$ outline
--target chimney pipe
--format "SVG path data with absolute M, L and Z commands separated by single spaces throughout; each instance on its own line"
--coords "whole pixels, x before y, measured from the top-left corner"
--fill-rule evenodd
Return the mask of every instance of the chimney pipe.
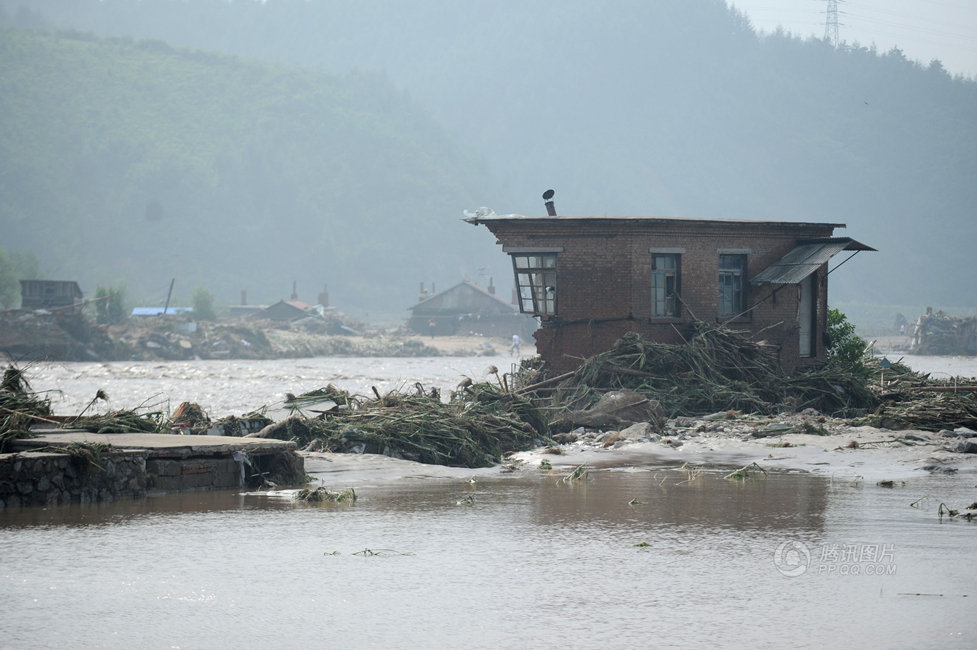
M 554 217 L 557 216 L 553 200 L 552 200 L 555 193 L 554 189 L 548 189 L 543 193 L 542 197 L 545 202 L 545 207 L 546 207 L 548 216 Z
M 247 303 L 247 291 L 242 289 L 241 294 L 241 305 L 246 307 Z
M 490 277 L 488 288 L 488 293 L 491 295 L 495 295 L 496 291 L 492 277 Z

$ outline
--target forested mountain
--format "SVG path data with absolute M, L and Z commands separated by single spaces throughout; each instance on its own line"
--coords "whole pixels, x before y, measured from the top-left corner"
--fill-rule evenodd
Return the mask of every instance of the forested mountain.
M 159 0 L 54 0 L 23 10 L 17 0 L 0 0 L 9 23 L 90 30 L 100 34 L 160 39 L 174 46 L 226 52 L 285 65 L 309 67 L 370 82 L 383 87 L 390 99 L 383 117 L 396 121 L 398 111 L 429 110 L 473 158 L 461 166 L 440 157 L 435 162 L 463 191 L 427 196 L 421 210 L 444 231 L 463 207 L 485 204 L 500 212 L 540 213 L 539 193 L 548 187 L 557 189 L 557 209 L 564 214 L 619 214 L 847 222 L 846 234 L 876 247 L 881 252 L 862 254 L 832 275 L 832 300 L 975 309 L 977 295 L 965 274 L 977 239 L 977 82 L 949 76 L 939 64 L 908 62 L 898 50 L 883 53 L 856 45 L 835 49 L 818 40 L 803 41 L 781 34 L 759 38 L 744 17 L 720 0 L 623 0 L 612 3 L 528 0 L 418 0 L 406 4 L 374 0 L 306 2 L 299 0 L 196 0 L 176 3 Z M 439 127 L 425 120 L 426 131 L 396 133 L 419 144 Z M 485 243 L 486 232 L 462 230 L 460 238 Z M 370 218 L 395 224 L 397 220 L 375 209 Z M 405 211 L 418 208 L 401 196 Z M 456 170 L 473 173 L 456 182 Z M 476 160 L 487 161 L 480 178 Z M 394 93 L 385 80 L 410 97 Z M 423 218 L 411 225 L 425 230 Z
M 400 316 L 415 301 L 420 280 L 478 278 L 480 261 L 499 262 L 498 251 L 460 220 L 463 207 L 475 207 L 473 196 L 491 185 L 488 173 L 378 74 L 364 73 L 338 77 L 196 51 L 178 51 L 159 41 L 105 40 L 83 34 L 0 31 L 0 215 L 3 224 L 2 249 L 37 251 L 48 276 L 80 280 L 91 296 L 96 284 L 124 284 L 134 300 L 163 299 L 171 278 L 177 278 L 185 301 L 196 285 L 217 293 L 222 300 L 237 302 L 241 290 L 249 290 L 251 304 L 287 298 L 297 281 L 300 297 L 312 303 L 326 282 L 336 305 Z

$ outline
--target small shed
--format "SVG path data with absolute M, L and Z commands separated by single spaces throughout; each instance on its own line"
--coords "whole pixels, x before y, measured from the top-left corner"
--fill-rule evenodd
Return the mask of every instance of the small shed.
M 537 326 L 535 319 L 528 315 L 520 313 L 517 307 L 495 295 L 493 283 L 487 289 L 469 281 L 464 281 L 444 291 L 423 299 L 410 309 L 412 313 L 407 324 L 410 329 L 419 333 L 444 336 L 451 335 L 472 335 L 510 337 L 515 334 L 525 337 L 530 336 Z
M 26 309 L 53 309 L 78 308 L 83 298 L 83 294 L 77 282 L 73 281 L 31 280 L 20 280 L 22 307 Z
M 726 325 L 761 339 L 778 351 L 780 365 L 789 373 L 798 367 L 826 362 L 828 262 L 837 253 L 875 250 L 850 238 L 832 236 L 844 224 L 646 217 L 557 216 L 549 202 L 547 216 L 476 214 L 465 219 L 469 224 L 487 226 L 511 259 L 521 312 L 539 317 L 541 325 L 534 335 L 538 354 L 556 371 L 572 370 L 582 359 L 607 350 L 622 336 L 631 331 L 656 342 L 682 344 L 696 320 Z

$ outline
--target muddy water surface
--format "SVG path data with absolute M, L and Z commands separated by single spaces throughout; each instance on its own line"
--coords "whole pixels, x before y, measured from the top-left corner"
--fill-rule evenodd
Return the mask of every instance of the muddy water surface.
M 212 361 L 69 363 L 35 363 L 25 368 L 33 389 L 49 396 L 57 414 L 74 414 L 85 408 L 100 388 L 109 394 L 109 402 L 97 402 L 93 408 L 100 412 L 119 409 L 150 408 L 169 413 L 183 401 L 197 402 L 214 418 L 246 413 L 265 407 L 280 408 L 286 393 L 301 394 L 330 384 L 354 394 L 373 397 L 373 386 L 383 394 L 391 390 L 413 391 L 417 382 L 427 389 L 439 387 L 445 398 L 465 376 L 477 381 L 495 380 L 486 371 L 492 364 L 502 373 L 509 372 L 518 359 L 510 356 L 484 357 L 356 358 L 331 357 L 258 361 Z
M 154 497 L 144 501 L 0 511 L 0 606 L 5 624 L 0 648 L 107 647 L 211 648 L 216 647 L 713 647 L 976 647 L 977 569 L 972 560 L 977 524 L 939 519 L 940 502 L 959 508 L 977 500 L 977 475 L 918 476 L 890 488 L 801 473 L 780 473 L 742 481 L 726 480 L 720 467 L 696 473 L 643 460 L 638 466 L 595 467 L 583 481 L 564 482 L 565 468 L 546 473 L 530 467 L 512 474 L 478 472 L 474 485 L 464 471 L 451 478 L 358 481 L 356 504 L 313 506 L 293 502 L 287 494 L 207 493 Z M 151 395 L 198 402 L 215 417 L 240 413 L 328 383 L 366 394 L 374 384 L 382 391 L 419 381 L 451 387 L 463 376 L 482 377 L 489 362 L 505 368 L 501 359 L 376 360 L 312 359 L 253 363 L 195 362 L 180 364 L 61 364 L 36 367 L 34 387 L 63 391 L 58 413 L 77 412 L 100 387 L 110 392 L 112 408 L 134 407 Z
M 971 558 L 977 525 L 938 520 L 937 503 L 973 500 L 973 481 L 926 477 L 893 489 L 845 484 L 803 474 L 771 474 L 766 479 L 724 480 L 718 470 L 697 475 L 658 466 L 593 470 L 584 480 L 564 485 L 561 473 L 530 471 L 495 478 L 407 480 L 358 488 L 359 499 L 353 506 L 297 504 L 283 496 L 233 493 L 174 495 L 135 502 L 0 512 L 0 542 L 7 551 L 0 576 L 5 625 L 0 647 L 329 647 L 885 647 L 973 647 L 977 573 Z M 929 493 L 918 508 L 908 505 Z

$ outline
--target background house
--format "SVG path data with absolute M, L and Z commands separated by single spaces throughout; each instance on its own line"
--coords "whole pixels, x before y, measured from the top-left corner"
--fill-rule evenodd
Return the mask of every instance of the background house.
M 84 295 L 76 281 L 26 280 L 20 280 L 22 308 L 29 309 L 56 309 L 68 307 L 74 308 L 79 307 Z
M 297 300 L 280 300 L 280 301 L 262 309 L 252 315 L 252 318 L 268 319 L 274 321 L 292 321 L 311 316 L 318 316 L 318 313 L 314 311 L 311 305 Z
M 541 327 L 535 334 L 538 352 L 557 372 L 575 368 L 581 359 L 609 349 L 624 333 L 635 332 L 655 342 L 680 343 L 686 340 L 696 320 L 726 324 L 775 346 L 784 370 L 826 361 L 826 348 L 828 260 L 839 251 L 875 250 L 848 238 L 832 238 L 833 231 L 844 224 L 636 217 L 557 217 L 550 201 L 546 218 L 491 214 L 466 218 L 467 223 L 486 225 L 512 259 L 521 312 L 540 317 Z
M 503 337 L 511 337 L 514 333 L 526 338 L 538 327 L 535 319 L 528 315 L 522 314 L 516 306 L 496 296 L 494 284 L 490 283 L 487 289 L 468 281 L 464 281 L 444 291 L 430 296 L 422 291 L 420 303 L 410 308 L 412 314 L 407 321 L 408 328 L 420 334 L 429 335 L 477 335 Z

